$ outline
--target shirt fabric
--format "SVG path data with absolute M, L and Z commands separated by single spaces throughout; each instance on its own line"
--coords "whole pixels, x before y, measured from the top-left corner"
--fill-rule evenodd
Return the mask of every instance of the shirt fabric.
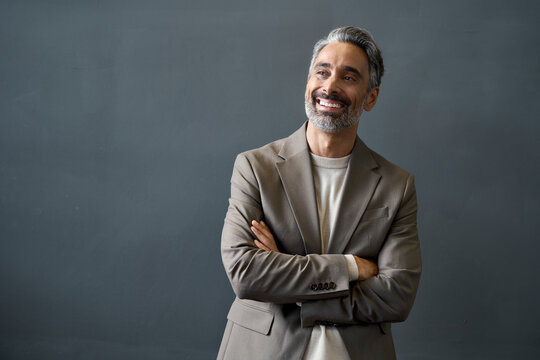
M 321 241 L 321 250 L 324 255 L 328 248 L 328 243 L 332 233 L 342 196 L 346 173 L 349 161 L 350 155 L 340 158 L 328 158 L 310 154 L 311 158 L 317 204 L 319 218 Z M 313 329 L 302 360 L 321 360 L 325 359 L 346 360 L 350 360 L 346 347 L 336 327 L 330 326 L 316 325 Z M 347 261 L 350 282 L 358 279 L 358 270 L 353 255 L 344 255 Z

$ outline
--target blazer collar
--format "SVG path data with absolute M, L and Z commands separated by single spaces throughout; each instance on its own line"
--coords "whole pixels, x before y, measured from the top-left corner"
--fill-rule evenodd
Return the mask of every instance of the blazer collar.
M 320 231 L 310 154 L 305 132 L 307 121 L 304 125 L 285 140 L 278 155 L 284 160 L 276 162 L 276 167 L 304 242 L 306 254 L 321 253 Z M 378 165 L 367 146 L 357 136 L 345 178 L 344 188 L 336 222 L 330 238 L 327 253 L 343 253 L 353 233 L 371 198 L 380 178 L 379 174 L 373 171 Z
M 303 126 L 286 139 L 278 155 L 283 159 L 275 164 L 293 213 L 304 242 L 306 254 L 321 254 L 321 245 L 318 215 L 312 172 L 310 155 L 305 133 L 307 121 Z
M 331 233 L 327 253 L 340 254 L 344 252 L 359 222 L 367 207 L 380 180 L 381 176 L 376 170 L 379 166 L 369 149 L 361 139 L 357 136 L 345 176 L 344 187 L 335 223 Z

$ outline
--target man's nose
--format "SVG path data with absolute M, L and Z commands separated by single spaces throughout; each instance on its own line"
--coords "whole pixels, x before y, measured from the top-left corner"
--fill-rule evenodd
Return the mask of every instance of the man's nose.
M 339 92 L 339 85 L 338 80 L 334 74 L 326 79 L 323 85 L 323 92 L 329 95 L 335 94 Z

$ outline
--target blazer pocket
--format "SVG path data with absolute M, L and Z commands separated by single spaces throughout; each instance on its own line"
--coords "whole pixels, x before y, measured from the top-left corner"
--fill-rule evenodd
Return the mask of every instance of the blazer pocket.
M 237 298 L 233 303 L 227 316 L 227 319 L 241 326 L 257 332 L 264 335 L 268 335 L 270 331 L 274 319 L 274 315 L 272 312 L 259 308 L 254 307 L 244 303 Z
M 374 220 L 380 218 L 388 218 L 388 208 L 387 206 L 382 208 L 369 209 L 365 211 L 360 221 L 365 221 Z

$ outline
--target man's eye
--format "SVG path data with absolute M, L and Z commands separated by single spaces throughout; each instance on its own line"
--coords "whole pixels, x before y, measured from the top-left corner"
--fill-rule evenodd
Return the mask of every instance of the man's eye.
M 352 77 L 350 76 L 346 76 L 345 75 L 344 80 L 349 81 L 353 81 L 356 80 Z

